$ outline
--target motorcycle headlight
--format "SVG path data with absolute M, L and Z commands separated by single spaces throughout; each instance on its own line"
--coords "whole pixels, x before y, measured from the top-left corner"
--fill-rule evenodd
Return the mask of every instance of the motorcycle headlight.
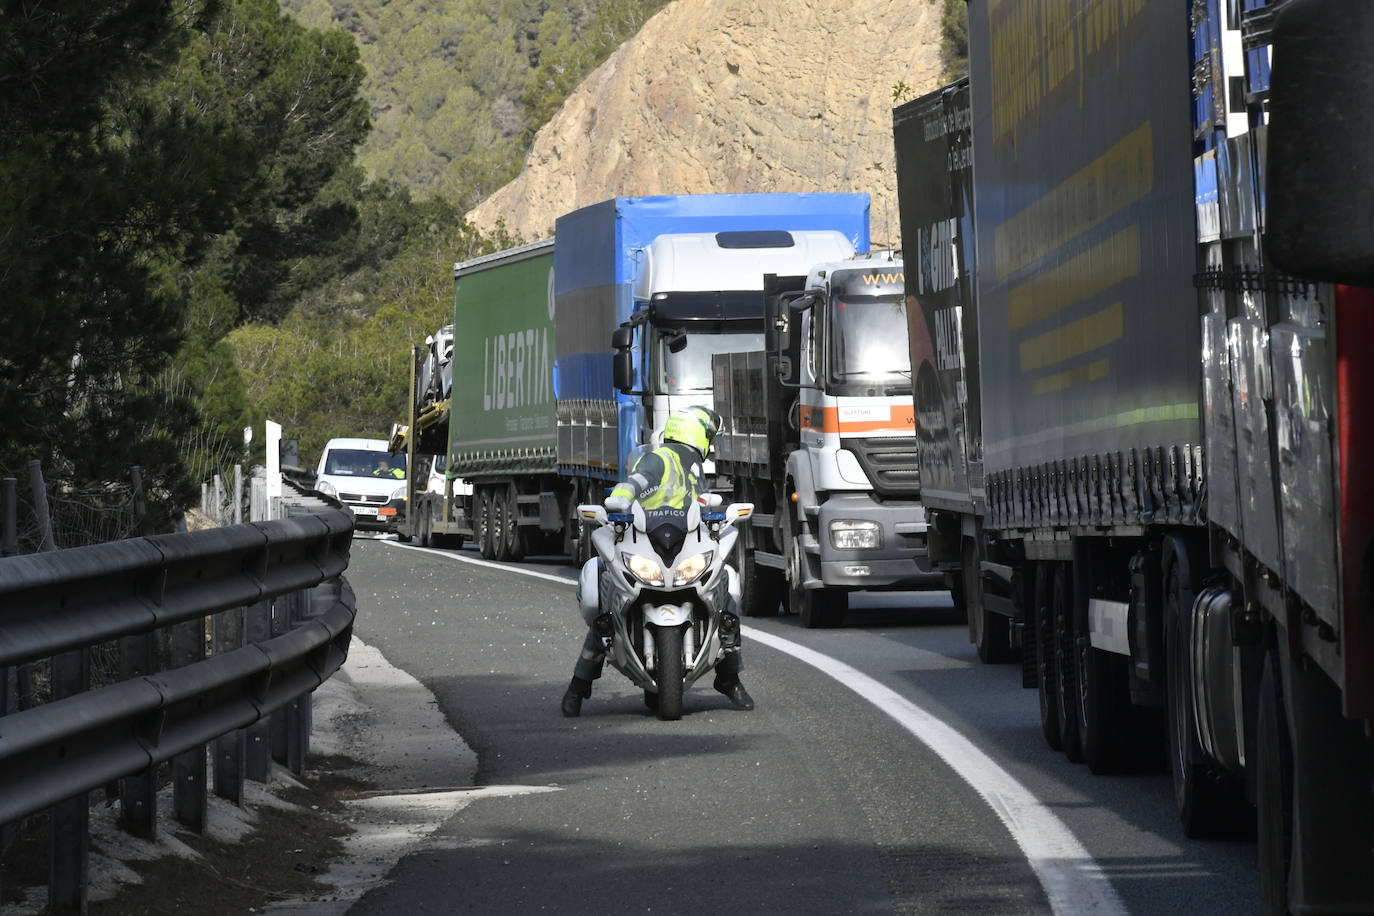
M 662 586 L 664 582 L 662 566 L 656 561 L 648 557 L 636 554 L 622 553 L 621 557 L 624 564 L 634 576 L 646 584 L 654 586 Z
M 678 563 L 675 571 L 674 586 L 681 586 L 692 582 L 698 578 L 709 566 L 713 555 L 713 551 L 706 551 L 686 558 Z

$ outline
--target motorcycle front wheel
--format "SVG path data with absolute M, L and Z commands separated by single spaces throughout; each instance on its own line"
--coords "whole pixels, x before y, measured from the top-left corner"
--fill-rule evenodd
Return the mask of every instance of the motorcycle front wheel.
M 682 712 L 685 669 L 683 627 L 653 627 L 656 666 L 655 677 L 658 687 L 657 715 L 661 720 L 676 720 L 681 718 Z

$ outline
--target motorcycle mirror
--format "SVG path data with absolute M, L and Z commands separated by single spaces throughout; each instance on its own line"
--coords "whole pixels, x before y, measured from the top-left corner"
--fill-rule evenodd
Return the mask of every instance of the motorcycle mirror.
M 735 503 L 726 508 L 726 522 L 732 524 L 736 522 L 740 519 L 751 517 L 754 507 L 754 503 Z
M 577 506 L 580 517 L 585 521 L 604 526 L 608 523 L 608 517 L 607 512 L 604 506 L 596 504 L 585 504 Z

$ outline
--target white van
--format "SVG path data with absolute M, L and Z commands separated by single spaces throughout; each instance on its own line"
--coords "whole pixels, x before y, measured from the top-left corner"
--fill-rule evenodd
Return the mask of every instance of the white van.
M 337 499 L 353 511 L 356 527 L 395 531 L 399 520 L 404 519 L 406 492 L 406 457 L 404 453 L 390 454 L 387 439 L 336 438 L 329 441 L 322 452 L 316 471 L 316 489 L 323 494 Z

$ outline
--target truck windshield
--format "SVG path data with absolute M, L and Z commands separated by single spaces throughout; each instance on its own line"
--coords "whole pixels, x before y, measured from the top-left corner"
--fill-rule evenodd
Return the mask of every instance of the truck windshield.
M 830 374 L 836 382 L 895 382 L 909 387 L 911 377 L 906 312 L 901 295 L 869 296 L 848 295 L 842 298 L 837 297 L 831 314 L 830 353 Z
M 655 394 L 674 394 L 694 392 L 709 392 L 713 389 L 712 355 L 718 353 L 760 351 L 763 347 L 763 332 L 686 331 L 686 346 L 676 353 L 671 352 L 666 343 L 676 329 L 665 329 L 659 334 L 656 349 L 657 365 Z

